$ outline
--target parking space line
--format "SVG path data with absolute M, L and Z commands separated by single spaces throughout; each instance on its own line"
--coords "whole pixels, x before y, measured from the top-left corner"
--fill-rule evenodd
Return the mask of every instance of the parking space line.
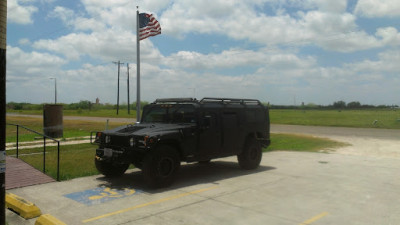
M 328 212 L 324 212 L 311 218 L 299 224 L 300 225 L 307 225 L 311 224 L 316 221 L 328 215 L 329 214 Z
M 86 223 L 90 222 L 104 218 L 123 213 L 130 211 L 148 206 L 157 204 L 168 201 L 173 200 L 187 196 L 207 191 L 212 190 L 218 187 L 219 186 L 212 186 L 212 187 L 201 189 L 190 192 L 180 194 L 168 197 L 150 202 L 138 205 L 124 209 L 105 214 L 95 217 L 87 219 L 82 221 L 82 223 Z

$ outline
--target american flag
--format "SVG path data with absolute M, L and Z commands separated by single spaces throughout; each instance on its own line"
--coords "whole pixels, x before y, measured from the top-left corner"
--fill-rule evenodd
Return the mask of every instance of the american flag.
M 152 14 L 142 13 L 140 13 L 139 16 L 139 39 L 142 40 L 151 36 L 155 36 L 156 35 L 161 34 L 161 28 L 159 22 L 154 18 Z

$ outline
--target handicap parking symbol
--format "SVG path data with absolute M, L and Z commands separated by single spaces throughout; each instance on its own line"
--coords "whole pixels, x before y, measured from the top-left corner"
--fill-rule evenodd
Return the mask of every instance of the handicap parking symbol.
M 113 200 L 127 197 L 141 193 L 143 191 L 132 189 L 127 188 L 121 189 L 116 189 L 105 187 L 98 187 L 100 188 L 91 189 L 79 192 L 72 193 L 64 195 L 66 197 L 74 200 L 89 206 L 92 205 L 100 204 L 105 202 Z

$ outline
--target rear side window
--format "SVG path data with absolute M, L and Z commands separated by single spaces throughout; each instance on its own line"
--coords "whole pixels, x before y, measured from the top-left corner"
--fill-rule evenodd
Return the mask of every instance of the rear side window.
M 264 122 L 265 120 L 265 115 L 263 111 L 264 110 L 247 110 L 245 114 L 246 118 L 246 121 L 250 123 L 260 122 Z

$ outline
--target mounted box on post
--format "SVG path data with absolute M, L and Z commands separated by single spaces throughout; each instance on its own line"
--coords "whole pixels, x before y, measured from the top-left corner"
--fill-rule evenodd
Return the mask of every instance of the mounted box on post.
M 63 137 L 63 105 L 47 104 L 43 106 L 43 130 L 44 134 L 50 137 L 54 138 L 58 138 Z

